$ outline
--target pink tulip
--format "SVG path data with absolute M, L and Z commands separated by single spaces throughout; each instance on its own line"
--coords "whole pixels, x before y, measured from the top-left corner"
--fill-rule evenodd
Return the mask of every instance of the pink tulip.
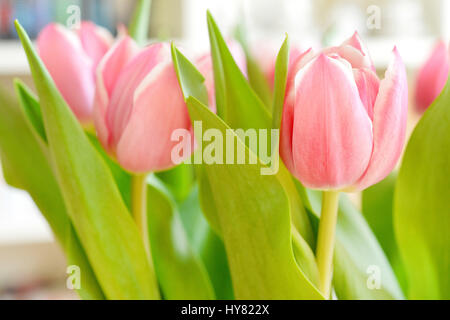
M 67 103 L 82 124 L 88 124 L 92 122 L 92 115 L 95 87 L 95 70 L 99 62 L 112 44 L 113 38 L 109 32 L 102 28 L 97 26 L 90 22 L 82 22 L 79 28 L 74 32 L 67 29 L 61 25 L 53 23 L 46 26 L 40 33 L 37 41 L 37 45 L 40 56 L 59 90 Z
M 198 69 L 203 75 L 205 78 L 205 85 L 207 89 L 209 101 L 209 106 L 212 111 L 216 112 L 215 93 L 214 77 L 213 66 L 212 58 L 210 53 L 206 53 L 199 57 L 196 61 L 196 65 Z M 237 65 L 241 71 L 246 77 L 247 74 L 246 68 L 247 70 L 246 56 L 244 51 L 241 45 L 237 42 L 233 40 L 229 40 L 227 43 L 229 49 Z
M 417 79 L 415 96 L 416 104 L 416 109 L 422 114 L 440 94 L 446 84 L 449 72 L 450 59 L 448 50 L 445 42 L 443 41 L 438 42 L 430 56 L 420 70 Z
M 177 129 L 191 130 L 191 123 L 187 109 L 171 58 L 170 46 L 166 43 L 156 43 L 141 50 L 130 37 L 125 36 L 116 43 L 101 61 L 97 70 L 97 87 L 95 99 L 94 119 L 99 139 L 106 150 L 115 157 L 121 166 L 132 173 L 144 173 L 168 169 L 174 166 L 171 157 L 171 152 L 177 143 L 171 140 L 172 133 Z
M 404 145 L 407 113 L 407 84 L 405 67 L 395 47 L 393 51 L 393 59 L 387 70 L 384 80 L 380 81 L 373 70 L 373 63 L 356 33 L 339 47 L 329 48 L 316 55 L 309 50 L 298 57 L 289 70 L 286 97 L 282 121 L 280 149 L 281 155 L 287 167 L 306 187 L 325 190 L 362 190 L 386 177 L 394 167 L 399 158 Z

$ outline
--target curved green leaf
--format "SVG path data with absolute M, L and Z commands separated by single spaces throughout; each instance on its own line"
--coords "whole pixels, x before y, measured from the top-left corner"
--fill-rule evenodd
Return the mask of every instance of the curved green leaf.
M 212 16 L 208 10 L 207 19 L 213 64 L 216 94 L 216 98 L 217 114 L 232 128 L 240 128 L 245 130 L 250 128 L 257 129 L 264 129 L 271 128 L 271 119 L 270 114 L 264 104 L 255 92 L 254 92 L 234 60 Z
M 289 202 L 283 189 L 275 176 L 261 176 L 261 170 L 264 166 L 260 163 L 256 165 L 248 164 L 222 165 L 218 164 L 202 166 L 211 184 L 212 197 L 216 206 L 219 221 L 229 261 L 235 295 L 237 299 L 322 299 L 323 297 L 298 267 L 293 254 Z M 187 102 L 192 121 L 202 121 L 205 130 L 217 129 L 226 137 L 226 130 L 230 128 L 196 99 L 189 96 Z M 244 146 L 238 137 L 233 133 L 233 138 L 238 146 L 245 149 L 248 158 L 250 150 Z M 200 147 L 203 141 L 198 141 Z
M 399 174 L 395 194 L 394 229 L 407 274 L 409 290 L 408 297 L 412 299 L 450 299 L 450 234 L 449 230 L 450 222 L 450 119 L 450 80 L 441 94 L 423 116 L 410 138 Z
M 162 184 L 155 176 L 150 182 L 148 189 L 148 202 L 149 230 L 152 253 L 154 257 L 155 268 L 164 294 L 166 299 L 187 299 L 191 300 L 200 299 L 215 299 L 214 291 L 205 268 L 190 246 L 186 233 L 178 212 L 176 204 L 168 195 L 168 192 Z
M 21 106 L 27 120 L 38 136 L 46 145 L 47 139 L 43 122 L 42 115 L 39 103 L 37 99 L 31 91 L 24 83 L 17 79 L 14 82 L 15 89 L 18 97 L 20 101 L 20 106 Z
M 172 200 L 168 190 L 173 191 L 169 186 L 159 181 L 157 177 L 152 177 L 152 185 L 148 185 L 148 220 L 151 251 L 158 281 L 165 299 L 210 299 L 214 297 L 209 279 L 195 246 L 191 245 L 184 229 L 179 225 L 180 217 L 177 204 Z M 131 208 L 131 175 L 124 170 L 106 154 L 97 138 L 92 135 L 88 135 L 91 141 L 108 165 L 120 190 L 122 197 L 128 208 Z M 188 269 L 190 276 L 185 278 Z
M 47 157 L 47 151 L 43 149 L 43 145 L 38 141 L 37 135 L 33 134 L 30 122 L 25 120 L 20 108 L 15 101 L 1 91 L 0 96 L 0 156 L 6 180 L 10 185 L 24 190 L 28 192 L 49 224 L 52 231 L 65 252 L 69 264 L 78 265 L 82 271 L 81 286 L 77 293 L 84 299 L 104 299 L 104 295 L 98 283 L 95 275 L 70 221 L 57 183 Z M 17 91 L 21 94 L 20 101 L 24 104 L 33 100 L 33 96 L 27 96 L 29 89 Z M 34 101 L 32 107 L 23 106 L 21 109 L 36 108 Z M 24 88 L 20 82 L 16 84 Z M 39 118 L 34 119 L 39 123 Z
M 202 211 L 199 200 L 199 188 L 195 186 L 188 198 L 180 206 L 180 215 L 185 227 L 187 234 L 195 252 L 200 256 L 207 270 L 215 291 L 217 299 L 222 300 L 230 300 L 234 299 L 234 295 L 232 285 L 230 272 L 225 249 L 223 242 L 211 228 Z
M 267 109 L 250 86 L 236 64 L 211 14 L 208 12 L 207 17 L 215 77 L 216 95 L 218 114 L 232 129 L 273 129 L 273 122 L 271 116 Z M 279 179 L 288 194 L 293 222 L 303 238 L 312 246 L 314 241 L 311 228 L 307 214 L 302 205 L 297 193 L 291 186 L 292 182 L 289 177 L 283 174 L 282 169 L 280 169 Z M 283 84 L 286 80 L 283 76 L 283 72 L 287 74 L 288 44 L 285 40 L 278 58 L 277 71 L 277 82 L 275 85 L 277 98 L 274 103 L 275 109 L 279 109 L 280 100 L 284 93 Z M 276 141 L 271 142 L 271 135 L 268 138 L 268 151 L 273 144 L 277 147 L 272 150 L 279 150 Z M 256 154 L 258 150 L 250 150 Z M 284 66 L 287 70 L 282 70 Z M 223 114 L 219 114 L 221 109 Z
M 287 192 L 291 205 L 291 212 L 293 224 L 301 233 L 310 247 L 314 248 L 315 244 L 315 239 L 310 229 L 309 221 L 302 199 L 299 195 L 294 179 L 285 166 L 284 163 L 280 162 L 280 167 L 277 175 L 284 188 Z M 272 129 L 280 130 L 282 115 L 284 103 L 287 79 L 289 56 L 289 40 L 287 34 L 285 39 L 277 56 L 275 68 L 274 93 L 272 120 Z M 314 279 L 317 279 L 317 265 L 311 263 L 307 264 L 309 273 Z M 311 249 L 304 246 L 304 251 L 302 256 L 308 256 L 315 257 Z M 276 142 L 275 152 L 279 153 L 279 141 Z M 305 241 L 297 241 L 293 243 L 301 243 Z M 297 251 L 296 257 L 300 256 Z
M 214 202 L 208 197 L 201 196 L 205 192 L 195 192 L 194 197 L 198 194 L 198 200 L 192 200 L 192 194 L 180 205 L 181 217 L 184 223 L 189 238 L 195 251 L 201 258 L 208 272 L 216 293 L 217 299 L 233 299 L 233 293 L 227 259 L 223 243 L 218 237 L 221 233 Z M 183 90 L 183 94 L 186 98 L 191 95 L 201 99 L 202 102 L 207 103 L 208 97 L 206 89 L 203 84 L 204 78 L 200 72 L 194 67 L 192 63 L 179 52 L 172 43 L 171 49 L 172 53 L 172 57 L 179 82 Z M 206 191 L 209 195 L 209 182 L 201 166 L 196 166 L 197 179 L 200 181 L 199 188 Z M 207 208 L 203 212 L 208 221 L 203 218 L 198 201 L 199 200 L 203 209 Z
M 288 70 L 289 58 L 289 39 L 287 35 L 277 56 L 275 67 L 274 90 L 274 95 L 272 113 L 272 128 L 276 129 L 280 129 L 281 123 L 286 90 Z
M 232 129 L 279 129 L 273 126 L 282 118 L 273 121 L 271 116 L 267 109 L 250 86 L 236 64 L 211 14 L 208 12 L 207 17 L 215 77 L 216 95 L 218 114 Z M 301 200 L 292 185 L 292 179 L 287 175 L 283 174 L 282 167 L 278 176 L 280 181 L 288 193 L 293 221 L 295 226 L 299 231 L 302 237 L 312 246 L 314 242 L 311 228 L 308 217 L 306 212 L 301 204 Z M 277 58 L 276 82 L 274 85 L 276 89 L 274 104 L 274 110 L 278 112 L 282 107 L 286 82 L 289 46 L 286 38 Z M 268 146 L 277 146 L 273 149 L 276 153 L 278 149 L 277 141 L 272 142 L 268 136 Z M 219 101 L 221 103 L 222 117 L 219 111 Z M 256 155 L 258 150 L 252 150 Z M 272 148 L 268 147 L 268 151 Z
M 171 48 L 172 58 L 180 85 L 182 89 L 185 100 L 190 96 L 196 97 L 200 101 L 206 105 L 208 102 L 208 96 L 206 88 L 203 84 L 205 80 L 203 76 L 187 58 L 177 49 L 172 42 Z M 215 233 L 219 235 L 221 234 L 219 222 L 218 223 L 214 202 L 208 197 L 202 196 L 205 194 L 210 194 L 209 182 L 204 173 L 202 166 L 196 166 L 196 172 L 199 183 L 199 188 L 201 189 L 200 196 L 200 202 L 202 206 L 204 214 Z
M 404 292 L 407 292 L 407 287 L 405 271 L 403 266 L 394 234 L 393 219 L 393 207 L 394 193 L 397 177 L 397 173 L 391 173 L 387 178 L 363 191 L 362 196 L 362 212 L 365 218 L 378 240 L 391 264 Z
M 205 90 L 202 86 L 203 78 L 195 68 L 179 51 L 172 47 L 173 60 L 185 98 L 189 99 L 189 95 L 194 95 L 205 102 L 207 101 L 204 94 Z M 203 210 L 212 227 L 217 233 L 223 237 L 222 223 L 220 221 L 219 216 L 222 209 L 220 204 L 213 197 L 215 186 L 212 184 L 218 184 L 217 181 L 208 176 L 206 172 L 206 166 L 202 166 L 198 171 L 198 176 L 200 187 L 200 196 Z M 299 231 L 308 232 L 308 240 L 312 241 L 312 231 L 301 201 L 291 180 L 292 187 L 287 188 L 288 192 L 295 197 L 290 197 L 288 202 L 293 216 L 298 217 L 294 221 L 299 221 Z M 318 271 L 314 271 L 315 261 L 313 254 L 308 245 L 304 246 L 305 242 L 294 242 L 296 253 L 295 257 L 303 258 L 295 262 L 300 264 L 305 263 L 305 265 L 301 265 L 301 269 L 313 280 Z M 264 110 L 264 108 L 259 101 L 254 110 L 268 121 L 265 125 L 270 124 L 269 129 L 271 125 L 271 119 Z M 238 117 L 234 119 L 240 122 L 245 126 L 251 126 L 250 120 Z M 234 62 L 227 67 L 235 70 L 236 74 L 241 74 Z M 231 57 L 231 55 L 224 44 L 223 50 Z M 219 43 L 225 44 L 219 33 Z M 247 84 L 250 95 L 252 95 L 252 91 Z M 245 90 L 239 94 L 245 96 Z M 282 178 L 281 174 L 280 177 L 271 177 L 277 179 Z M 238 99 L 240 104 L 245 102 Z M 248 107 L 241 104 L 242 108 Z M 288 187 L 288 182 L 284 184 Z M 307 264 L 304 259 L 308 259 Z M 293 256 L 293 252 L 291 252 L 291 257 Z M 231 108 L 236 108 L 236 106 L 230 107 Z M 301 254 L 299 253 L 304 250 Z M 286 181 L 286 179 L 281 180 Z
M 57 89 L 33 48 L 30 39 L 16 20 L 16 28 L 28 59 L 40 100 L 51 159 L 59 186 L 69 215 L 99 282 L 107 298 L 116 299 L 151 299 L 160 298 L 154 275 L 149 265 L 142 241 L 139 237 L 137 229 L 122 199 L 111 173 L 103 160 L 92 145 Z
M 394 233 L 392 212 L 393 200 L 396 177 L 392 174 L 379 183 L 363 191 L 362 202 L 362 213 L 376 236 L 380 244 L 383 248 L 388 258 L 395 259 L 394 256 L 397 255 L 397 250 Z

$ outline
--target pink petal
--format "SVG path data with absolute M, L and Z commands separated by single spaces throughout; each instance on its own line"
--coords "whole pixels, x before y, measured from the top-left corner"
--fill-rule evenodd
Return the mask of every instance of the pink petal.
M 113 38 L 111 34 L 105 29 L 101 27 L 97 26 L 91 22 L 83 21 L 80 26 L 78 33 L 83 47 L 85 51 L 92 60 L 95 67 L 97 66 L 100 61 L 109 49 L 113 42 Z
M 292 152 L 292 144 L 293 124 L 294 114 L 295 92 L 295 77 L 299 70 L 305 66 L 314 56 L 311 47 L 296 58 L 289 61 L 285 100 L 280 131 L 280 155 L 282 158 L 284 163 L 290 172 L 294 172 L 295 171 Z
M 424 112 L 439 95 L 444 87 L 448 77 L 449 71 L 449 55 L 446 44 L 441 40 L 436 46 L 428 59 L 419 72 L 417 79 L 415 97 L 417 108 L 419 112 Z
M 119 162 L 126 170 L 137 173 L 141 173 L 164 170 L 174 166 L 171 157 L 172 149 L 179 143 L 170 140 L 175 129 L 186 129 L 186 133 L 190 129 L 191 124 L 188 112 L 176 75 L 172 62 L 156 66 L 139 86 L 134 97 L 134 107 L 133 112 L 117 147 L 117 157 Z
M 369 52 L 359 36 L 359 35 L 356 30 L 353 35 L 350 38 L 343 42 L 341 46 L 343 46 L 348 45 L 353 47 L 360 51 L 361 54 L 369 59 L 371 69 L 375 72 L 375 68 Z
M 385 79 L 381 81 L 378 95 L 375 103 L 374 112 L 373 128 L 374 134 L 374 147 L 372 156 L 367 170 L 357 183 L 355 189 L 362 190 L 384 179 L 394 168 L 400 156 L 404 146 L 405 140 L 407 115 L 408 97 L 408 92 L 406 72 L 403 62 L 396 48 L 393 49 L 394 58 L 387 70 Z
M 359 92 L 361 100 L 363 103 L 371 120 L 373 120 L 373 110 L 376 98 L 378 94 L 380 81 L 377 76 L 372 70 L 365 68 L 361 69 L 353 69 L 354 76 Z
M 131 60 L 123 69 L 119 76 L 113 89 L 112 93 L 106 113 L 106 123 L 110 133 L 109 142 L 112 146 L 116 146 L 128 122 L 133 111 L 133 106 L 134 92 L 142 81 L 152 70 L 155 66 L 164 61 L 171 60 L 170 48 L 168 44 L 164 43 L 157 43 L 146 48 Z
M 108 145 L 109 130 L 106 124 L 106 112 L 109 102 L 109 100 L 118 77 L 122 70 L 138 52 L 139 48 L 135 42 L 129 37 L 125 36 L 120 39 L 106 54 L 99 64 L 96 74 L 96 89 L 94 109 L 94 120 L 99 139 L 107 150 L 110 149 Z
M 343 42 L 340 46 L 336 47 L 332 47 L 328 48 L 323 51 L 326 55 L 336 54 L 345 59 L 352 65 L 352 67 L 357 69 L 362 68 L 369 68 L 375 72 L 375 68 L 373 62 L 367 49 L 360 38 L 356 31 L 350 38 Z
M 311 47 L 309 49 L 305 51 L 294 59 L 291 60 L 291 57 L 289 57 L 288 73 L 287 78 L 286 91 L 286 95 L 287 95 L 292 91 L 294 90 L 295 78 L 300 69 L 301 69 L 306 65 L 312 60 L 313 60 L 315 55 Z
M 60 25 L 54 24 L 49 24 L 40 32 L 37 42 L 39 54 L 55 83 L 65 100 L 77 117 L 83 124 L 91 121 L 91 117 L 95 88 L 93 62 L 85 53 L 78 38 L 71 32 Z
M 327 55 L 331 55 L 336 54 L 348 61 L 352 67 L 357 69 L 362 68 L 368 68 L 373 69 L 373 65 L 369 57 L 364 55 L 357 49 L 352 46 L 348 45 L 344 45 L 337 47 L 332 47 L 322 50 Z
M 337 60 L 321 54 L 298 73 L 295 80 L 296 93 L 295 97 L 292 148 L 294 171 L 294 175 L 307 187 L 317 189 L 342 189 L 355 183 L 364 172 L 369 162 L 373 146 L 372 125 L 359 96 L 357 87 L 354 81 L 351 69 Z

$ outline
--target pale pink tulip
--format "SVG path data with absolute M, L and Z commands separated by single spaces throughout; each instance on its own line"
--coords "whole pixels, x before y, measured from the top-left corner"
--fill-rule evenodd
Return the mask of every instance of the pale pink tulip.
M 191 123 L 187 109 L 171 58 L 170 46 L 166 43 L 156 43 L 141 50 L 130 37 L 125 36 L 116 43 L 101 61 L 97 70 L 97 87 L 95 101 L 94 119 L 99 139 L 106 150 L 115 157 L 121 166 L 132 173 L 144 173 L 168 169 L 174 166 L 171 157 L 171 152 L 177 143 L 171 140 L 171 134 L 177 129 L 191 130 Z
M 416 108 L 418 112 L 423 113 L 439 95 L 443 89 L 448 79 L 450 60 L 448 48 L 444 41 L 440 41 L 436 45 L 431 54 L 419 71 L 416 83 L 415 99 L 416 103 Z
M 71 109 L 82 124 L 88 124 L 92 123 L 92 115 L 95 87 L 95 70 L 99 62 L 106 53 L 112 44 L 113 38 L 111 34 L 106 30 L 89 22 L 82 22 L 79 28 L 74 32 L 67 29 L 61 25 L 53 23 L 46 26 L 40 33 L 38 37 L 37 44 L 38 51 L 41 58 L 53 79 L 58 89 Z
M 212 58 L 210 53 L 205 53 L 196 59 L 196 63 L 197 69 L 201 72 L 205 79 L 205 85 L 207 89 L 209 101 L 209 106 L 212 111 L 216 112 L 215 93 L 214 77 L 213 66 Z M 247 77 L 247 69 L 246 56 L 244 51 L 241 45 L 237 42 L 233 40 L 229 40 L 227 43 L 229 50 L 241 72 Z
M 384 80 L 380 81 L 373 70 L 373 64 L 356 33 L 339 47 L 329 48 L 316 55 L 309 50 L 301 55 L 293 64 L 289 70 L 286 97 L 282 121 L 280 149 L 281 155 L 287 167 L 306 187 L 325 190 L 362 190 L 386 177 L 394 167 L 400 156 L 405 139 L 407 108 L 407 84 L 405 67 L 395 47 L 393 51 L 393 59 L 387 70 Z

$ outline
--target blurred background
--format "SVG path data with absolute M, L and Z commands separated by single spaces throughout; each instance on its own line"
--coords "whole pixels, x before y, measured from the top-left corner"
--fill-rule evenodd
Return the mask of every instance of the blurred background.
M 304 49 L 326 45 L 338 45 L 357 30 L 366 43 L 378 71 L 382 74 L 388 62 L 393 45 L 397 46 L 407 66 L 411 85 L 417 69 L 428 55 L 437 39 L 450 40 L 450 1 L 442 0 L 264 0 L 152 0 L 150 34 L 153 39 L 174 39 L 198 52 L 208 49 L 208 38 L 205 11 L 210 9 L 223 32 L 229 36 L 233 35 L 238 24 L 245 29 L 250 43 L 257 49 L 259 45 L 279 48 L 287 31 L 293 43 Z M 77 294 L 65 288 L 65 280 L 67 276 L 64 258 L 46 223 L 27 194 L 7 186 L 0 174 L 0 299 L 75 299 Z M 134 1 L 126 0 L 0 0 L 0 86 L 12 92 L 12 78 L 19 77 L 32 86 L 25 56 L 18 41 L 13 25 L 14 19 L 18 18 L 31 37 L 35 38 L 47 22 L 56 21 L 65 25 L 75 5 L 79 10 L 82 20 L 91 20 L 115 33 L 116 26 L 122 23 L 127 24 L 134 6 Z

